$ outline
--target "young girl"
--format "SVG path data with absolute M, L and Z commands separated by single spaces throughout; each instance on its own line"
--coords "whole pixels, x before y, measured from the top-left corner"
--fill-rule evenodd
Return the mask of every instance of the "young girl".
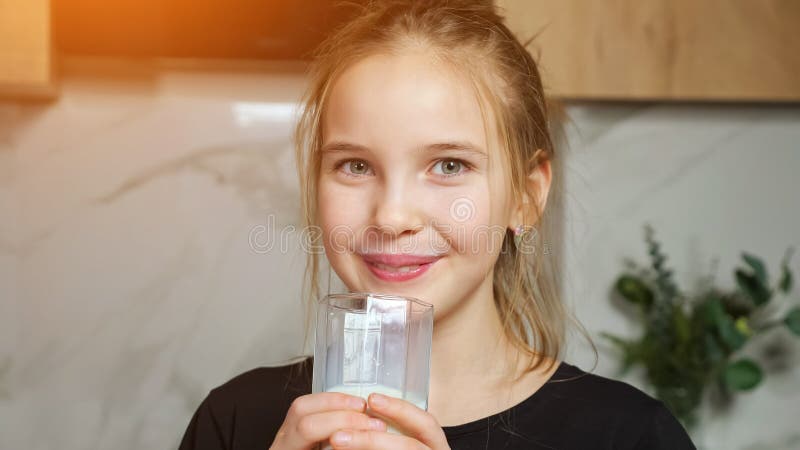
M 329 264 L 350 291 L 394 294 L 418 298 L 434 305 L 435 319 L 427 412 L 404 400 L 372 394 L 367 400 L 339 393 L 311 393 L 311 357 L 287 366 L 252 369 L 211 391 L 195 413 L 181 443 L 180 449 L 311 449 L 322 443 L 346 449 L 694 449 L 684 430 L 662 404 L 627 384 L 593 375 L 561 360 L 568 316 L 556 294 L 553 257 L 543 244 L 553 231 L 552 208 L 544 208 L 558 193 L 550 190 L 558 159 L 539 73 L 533 59 L 505 25 L 490 1 L 442 0 L 388 0 L 372 2 L 320 46 L 315 56 L 304 110 L 295 133 L 305 224 L 318 230 Z M 311 299 L 319 298 L 317 253 L 310 252 L 307 270 Z M 386 421 L 397 424 L 405 434 L 387 433 Z

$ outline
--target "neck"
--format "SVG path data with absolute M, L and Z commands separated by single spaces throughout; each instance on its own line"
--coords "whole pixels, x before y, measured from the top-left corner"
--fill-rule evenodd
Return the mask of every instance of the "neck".
M 487 370 L 496 371 L 496 367 L 498 352 L 506 345 L 506 341 L 500 318 L 490 296 L 490 299 L 478 298 L 470 298 L 457 312 L 435 323 L 432 345 L 432 378 L 446 380 L 456 376 L 471 374 L 485 376 Z
M 437 319 L 434 329 L 431 360 L 430 395 L 429 401 L 431 409 L 441 411 L 445 406 L 453 403 L 453 398 L 444 398 L 446 392 L 495 392 L 503 386 L 508 386 L 508 377 L 516 372 L 515 356 L 516 351 L 506 337 L 499 314 L 494 306 L 491 273 L 470 298 L 462 300 L 457 309 L 445 317 Z

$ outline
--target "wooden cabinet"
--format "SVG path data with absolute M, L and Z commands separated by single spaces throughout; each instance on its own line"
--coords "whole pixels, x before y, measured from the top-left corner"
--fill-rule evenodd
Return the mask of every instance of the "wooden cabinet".
M 537 36 L 528 48 L 539 60 L 546 88 L 551 95 L 567 99 L 749 101 L 800 101 L 800 0 L 494 0 L 505 12 L 509 26 L 523 41 L 532 36 Z M 55 94 L 51 0 L 0 0 L 0 97 L 47 97 Z M 137 8 L 137 2 L 130 0 L 124 4 Z M 236 8 L 238 3 L 232 1 L 229 8 Z
M 800 0 L 497 0 L 496 4 L 505 10 L 509 27 L 524 41 L 531 36 L 539 34 L 528 47 L 535 57 L 538 53 L 546 87 L 552 95 L 568 99 L 645 100 L 650 99 L 730 101 L 800 101 Z
M 28 98 L 33 97 L 52 97 L 55 93 L 53 71 L 50 17 L 50 0 L 0 0 L 0 94 L 3 98 L 14 97 Z

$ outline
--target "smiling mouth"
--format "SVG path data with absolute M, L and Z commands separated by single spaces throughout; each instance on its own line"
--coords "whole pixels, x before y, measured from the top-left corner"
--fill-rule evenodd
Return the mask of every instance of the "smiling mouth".
M 406 273 L 418 269 L 422 265 L 416 265 L 397 267 L 376 263 L 368 263 L 379 269 L 390 272 L 397 273 Z
M 362 259 L 372 274 L 381 280 L 395 282 L 407 281 L 421 276 L 429 270 L 442 256 L 389 255 L 391 254 L 385 254 L 383 255 L 361 255 Z

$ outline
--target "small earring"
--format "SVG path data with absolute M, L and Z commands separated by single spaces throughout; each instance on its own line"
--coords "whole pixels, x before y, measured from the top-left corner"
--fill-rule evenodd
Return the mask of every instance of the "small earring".
M 514 240 L 515 246 L 519 247 L 519 245 L 522 240 L 523 239 L 526 232 L 527 231 L 523 225 L 518 225 L 514 230 Z

